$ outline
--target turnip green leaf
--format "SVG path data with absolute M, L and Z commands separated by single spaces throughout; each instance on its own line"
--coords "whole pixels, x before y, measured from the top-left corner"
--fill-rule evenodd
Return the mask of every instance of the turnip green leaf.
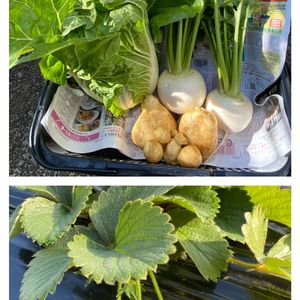
M 261 262 L 265 259 L 264 251 L 267 234 L 268 226 L 268 220 L 265 215 L 264 208 L 260 205 L 254 207 L 252 213 L 250 212 L 245 213 L 246 223 L 242 227 L 242 231 L 244 235 L 246 243 L 256 257 L 257 261 Z
M 180 209 L 175 209 L 170 212 L 172 222 L 176 228 L 176 236 L 180 243 L 194 262 L 202 276 L 207 280 L 211 280 L 216 281 L 222 271 L 227 271 L 227 259 L 230 257 L 231 253 L 228 249 L 229 245 L 227 241 L 222 236 L 218 227 L 213 223 L 204 223 L 192 213 L 188 211 Z
M 83 275 L 97 283 L 105 282 L 112 285 L 116 282 L 125 283 L 132 279 L 146 279 L 149 270 L 156 270 L 158 264 L 168 263 L 168 255 L 174 253 L 176 249 L 173 244 L 176 240 L 175 236 L 171 234 L 174 228 L 169 222 L 170 217 L 166 214 L 162 213 L 162 209 L 147 201 L 137 200 L 133 202 L 127 202 L 116 217 L 118 221 L 115 228 L 115 239 L 109 245 L 98 242 L 88 236 L 83 234 L 74 236 L 74 241 L 68 244 L 70 250 L 69 255 L 72 259 L 75 266 L 80 267 Z M 104 226 L 110 226 L 110 223 Z
M 85 208 L 85 204 L 88 199 L 91 192 L 91 187 L 74 187 L 71 202 L 71 208 L 67 208 L 66 205 L 41 197 L 28 198 L 22 205 L 23 208 L 21 218 L 22 225 L 27 235 L 40 244 L 47 245 L 52 243 L 62 236 L 65 231 L 67 231 L 76 220 L 81 211 Z M 65 200 L 61 201 L 65 203 Z
M 160 203 L 166 202 L 173 203 L 195 213 L 203 222 L 209 219 L 213 219 L 216 215 L 220 206 L 219 203 L 219 199 L 216 192 L 212 190 L 209 186 L 186 186 L 184 187 L 177 187 L 171 190 L 163 195 L 157 196 L 154 200 L 155 202 Z

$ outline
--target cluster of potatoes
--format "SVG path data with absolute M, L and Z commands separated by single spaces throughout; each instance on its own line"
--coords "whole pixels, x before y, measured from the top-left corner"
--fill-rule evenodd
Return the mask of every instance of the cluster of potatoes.
M 161 104 L 159 99 L 152 95 L 147 97 L 142 105 L 142 111 L 132 130 L 132 138 L 134 143 L 143 150 L 143 151 L 148 162 L 157 163 L 163 159 L 167 164 L 175 165 L 179 164 L 180 166 L 187 167 L 197 168 L 215 152 L 217 146 L 218 130 L 217 119 L 212 113 L 201 107 L 182 114 L 177 123 L 174 117 L 166 107 Z

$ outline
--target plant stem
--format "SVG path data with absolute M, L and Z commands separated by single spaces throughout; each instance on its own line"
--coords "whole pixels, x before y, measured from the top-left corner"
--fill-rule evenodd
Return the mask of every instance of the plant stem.
M 247 5 L 245 10 L 245 14 L 241 28 L 240 39 L 239 51 L 238 60 L 238 75 L 237 73 L 238 80 L 236 89 L 240 90 L 240 86 L 242 75 L 242 69 L 243 53 L 245 38 L 247 29 L 248 15 L 249 9 L 249 5 Z
M 142 300 L 142 294 L 140 280 L 136 280 L 136 289 L 138 300 Z
M 188 43 L 188 39 L 189 25 L 189 18 L 186 18 L 184 24 L 184 29 L 182 41 L 182 49 L 186 49 L 186 47 Z M 185 58 L 186 51 L 182 51 L 182 62 L 184 62 L 184 58 Z
M 120 291 L 121 290 L 123 286 L 122 283 L 119 282 L 118 285 L 117 296 L 116 300 L 122 300 L 122 297 Z
M 240 78 L 238 78 L 239 73 L 238 69 L 240 64 L 239 65 L 238 59 L 239 61 L 240 40 L 240 35 L 241 17 L 244 4 L 244 0 L 241 0 L 238 6 L 237 12 L 235 18 L 235 27 L 234 36 L 233 51 L 233 55 L 232 60 L 233 62 L 231 82 L 230 93 L 233 96 L 237 96 L 239 93 Z
M 183 26 L 183 20 L 181 20 L 178 22 L 177 35 L 176 54 L 174 70 L 174 75 L 177 75 L 181 73 L 182 71 L 181 58 L 182 60 L 182 44 Z
M 194 49 L 197 36 L 197 35 L 199 28 L 202 15 L 202 12 L 199 12 L 194 19 L 194 23 L 191 35 L 191 39 L 189 42 L 188 47 L 186 50 L 186 54 L 184 64 L 184 71 L 187 72 L 190 70 L 191 61 L 193 52 Z
M 167 51 L 167 59 L 168 69 L 170 73 L 172 73 L 174 66 L 174 55 L 173 38 L 173 23 L 168 26 L 168 32 Z
M 159 287 L 155 276 L 153 271 L 149 271 L 149 274 L 153 284 L 158 300 L 163 300 L 163 296 L 162 295 Z
M 224 18 L 223 25 L 223 29 L 224 43 L 225 61 L 226 66 L 228 73 L 229 75 L 230 73 L 230 64 L 231 66 L 230 59 L 230 55 L 228 43 L 228 28 L 226 20 L 227 20 L 228 16 L 227 12 L 227 8 L 226 5 L 223 9 L 223 20 Z
M 215 32 L 217 48 L 216 52 L 218 56 L 217 61 L 218 61 L 217 68 L 218 68 L 222 69 L 221 70 L 217 72 L 220 72 L 224 90 L 225 94 L 228 91 L 229 87 L 229 78 L 227 70 L 223 53 L 223 52 L 220 29 L 220 16 L 219 9 L 218 0 L 214 0 L 214 12 L 215 28 Z

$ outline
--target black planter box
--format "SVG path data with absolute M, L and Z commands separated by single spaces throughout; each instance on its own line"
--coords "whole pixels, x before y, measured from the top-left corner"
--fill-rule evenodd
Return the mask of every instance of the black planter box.
M 151 164 L 144 161 L 136 161 L 128 158 L 114 149 L 107 149 L 87 154 L 78 154 L 69 152 L 63 149 L 54 142 L 49 136 L 41 124 L 41 121 L 47 110 L 58 86 L 50 82 L 47 82 L 42 93 L 33 121 L 30 134 L 30 145 L 34 157 L 38 163 L 46 168 L 54 170 L 75 171 L 98 175 L 144 176 L 247 176 L 289 176 L 291 172 L 291 161 L 290 154 L 288 161 L 282 169 L 276 172 L 258 172 L 248 169 L 239 169 L 221 168 L 202 166 L 196 169 L 167 165 L 163 163 L 155 164 Z M 286 66 L 279 79 L 272 85 L 254 99 L 258 101 L 272 94 L 277 93 L 282 95 L 285 102 L 285 108 L 289 121 L 291 114 L 291 91 L 290 71 Z

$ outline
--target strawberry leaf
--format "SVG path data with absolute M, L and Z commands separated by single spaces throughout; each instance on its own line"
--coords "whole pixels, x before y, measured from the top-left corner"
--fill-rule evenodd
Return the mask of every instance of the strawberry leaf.
M 28 198 L 22 205 L 22 211 L 21 220 L 24 230 L 28 235 L 30 237 L 41 245 L 47 245 L 53 243 L 67 231 L 76 220 L 81 211 L 85 208 L 85 204 L 88 199 L 91 192 L 91 187 L 74 187 L 71 201 L 72 205 L 70 209 L 63 204 L 41 197 Z
M 164 202 L 173 203 L 186 209 L 194 213 L 204 222 L 209 219 L 213 219 L 218 212 L 219 207 L 219 199 L 216 192 L 212 190 L 210 186 L 186 186 L 184 187 L 177 187 L 171 190 L 163 195 L 158 196 L 153 200 L 157 203 L 162 203 Z
M 109 244 L 113 242 L 115 237 L 115 231 L 118 220 L 119 213 L 126 202 L 135 200 L 140 199 L 145 199 L 150 200 L 157 195 L 170 191 L 171 187 L 165 187 L 167 186 L 159 187 L 153 187 L 149 186 L 145 187 L 134 186 L 130 187 L 122 187 L 112 186 L 107 191 L 103 191 L 99 196 L 98 201 L 94 201 L 92 205 L 92 209 L 90 211 L 90 217 L 94 226 L 105 243 Z
M 120 211 L 115 229 L 115 238 L 111 244 L 102 243 L 95 235 L 95 231 L 91 234 L 86 234 L 76 235 L 73 241 L 68 244 L 70 250 L 69 255 L 72 259 L 75 266 L 80 267 L 81 272 L 85 277 L 98 283 L 105 282 L 109 284 L 113 284 L 117 281 L 123 283 L 127 283 L 131 279 L 146 279 L 148 270 L 156 270 L 158 264 L 168 263 L 168 255 L 174 253 L 176 249 L 173 244 L 176 240 L 175 236 L 171 234 L 174 228 L 169 222 L 170 217 L 166 214 L 162 213 L 162 209 L 147 201 L 137 200 L 133 202 L 127 202 Z M 104 226 L 111 226 L 111 223 L 104 224 Z M 97 214 L 94 214 L 94 221 Z
M 247 193 L 250 198 L 252 203 L 256 205 L 261 204 L 265 208 L 266 216 L 269 220 L 275 221 L 285 225 L 291 227 L 291 191 L 289 188 L 283 189 L 277 186 L 245 186 L 247 187 L 242 187 Z
M 22 204 L 18 205 L 10 217 L 9 222 L 9 238 L 11 239 L 20 233 L 23 232 L 22 225 L 20 218 L 22 214 Z
M 254 207 L 252 213 L 249 212 L 245 213 L 246 223 L 242 227 L 242 231 L 244 235 L 246 243 L 256 257 L 257 261 L 262 262 L 265 258 L 264 251 L 267 234 L 268 226 L 268 220 L 265 215 L 264 208 L 260 205 Z
M 245 191 L 238 188 L 223 188 L 218 190 L 218 196 L 220 199 L 220 211 L 215 220 L 216 224 L 220 227 L 224 234 L 226 236 L 235 241 L 244 242 L 244 237 L 241 230 L 241 226 L 245 223 L 245 218 L 244 214 L 248 211 L 252 211 L 252 203 L 250 202 L 250 198 Z
M 172 222 L 176 228 L 176 236 L 182 246 L 193 261 L 201 274 L 206 280 L 211 280 L 216 281 L 221 274 L 221 272 L 227 270 L 227 259 L 230 257 L 231 253 L 228 249 L 229 245 L 227 241 L 222 236 L 218 227 L 213 223 L 204 223 L 192 213 L 188 211 L 180 209 L 176 209 L 170 212 Z

